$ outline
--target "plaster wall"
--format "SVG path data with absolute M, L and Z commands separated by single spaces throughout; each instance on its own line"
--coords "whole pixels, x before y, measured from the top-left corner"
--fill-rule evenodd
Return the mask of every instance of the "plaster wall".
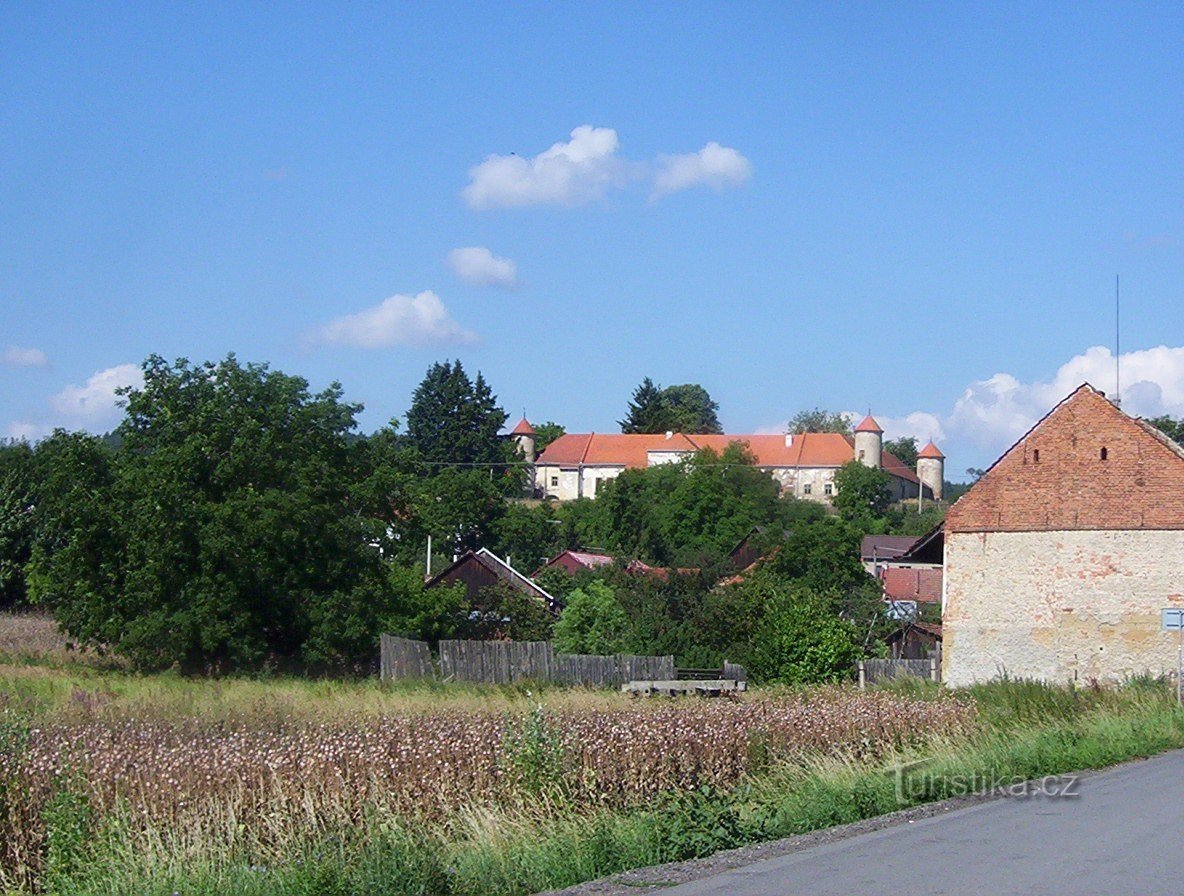
M 1174 674 L 1176 663 L 1176 634 L 1161 631 L 1160 609 L 1184 606 L 1184 530 L 1079 530 L 1039 532 L 946 532 L 943 607 L 943 681 L 955 687 L 992 679 L 1004 674 L 1060 682 L 1116 681 L 1139 673 Z

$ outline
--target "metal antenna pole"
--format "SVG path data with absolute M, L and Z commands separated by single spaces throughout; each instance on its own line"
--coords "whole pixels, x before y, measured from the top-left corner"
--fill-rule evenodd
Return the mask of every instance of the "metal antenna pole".
M 1119 275 L 1116 274 L 1115 320 L 1116 339 L 1115 348 L 1116 382 L 1115 405 L 1121 407 L 1120 359 L 1120 300 Z

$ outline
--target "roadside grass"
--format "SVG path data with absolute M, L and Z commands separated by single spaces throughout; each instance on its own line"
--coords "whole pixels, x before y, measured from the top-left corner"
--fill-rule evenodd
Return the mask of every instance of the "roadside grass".
M 1066 688 L 1013 680 L 976 686 L 956 693 L 974 706 L 976 723 L 970 731 L 934 736 L 869 757 L 856 751 L 772 756 L 757 733 L 749 737 L 750 771 L 727 787 L 704 785 L 664 792 L 640 806 L 611 808 L 577 800 L 548 778 L 546 740 L 504 748 L 539 773 L 518 797 L 501 805 L 469 805 L 437 820 L 410 819 L 397 805 L 375 805 L 345 823 L 326 824 L 303 818 L 301 805 L 287 805 L 288 816 L 270 821 L 287 833 L 279 840 L 240 821 L 234 800 L 209 802 L 202 830 L 178 830 L 146 821 L 130 803 L 99 819 L 66 773 L 48 805 L 48 833 L 39 885 L 47 893 L 107 896 L 126 893 L 195 896 L 418 894 L 516 896 L 556 889 L 637 867 L 709 855 L 716 851 L 853 822 L 931 801 L 1071 771 L 1099 768 L 1184 745 L 1184 719 L 1164 683 L 1138 679 L 1120 688 Z M 296 713 L 306 718 L 454 708 L 464 712 L 515 711 L 538 705 L 540 694 L 532 689 L 461 689 L 425 684 L 394 688 L 373 683 L 273 681 L 194 681 L 172 676 L 139 677 L 59 668 L 41 677 L 20 666 L 15 671 L 0 669 L 0 687 L 24 680 L 32 717 L 107 714 L 120 718 L 196 715 L 231 719 Z M 545 703 L 593 711 L 622 705 L 616 695 L 552 689 L 541 694 Z M 905 679 L 884 689 L 916 701 L 949 700 L 949 694 L 931 683 Z M 822 700 L 849 700 L 852 688 L 808 691 Z M 791 699 L 803 689 L 758 690 L 758 699 Z M 8 735 L 9 748 L 17 744 L 15 727 Z

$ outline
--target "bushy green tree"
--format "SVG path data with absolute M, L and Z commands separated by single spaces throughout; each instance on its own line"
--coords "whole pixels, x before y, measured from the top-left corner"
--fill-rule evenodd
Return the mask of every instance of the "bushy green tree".
M 32 450 L 27 443 L 20 442 L 8 444 L 0 442 L 0 608 L 24 604 L 27 596 L 25 570 L 31 555 L 34 536 L 33 507 L 34 471 L 34 458 Z
M 704 388 L 697 384 L 683 384 L 660 388 L 647 376 L 634 392 L 625 419 L 619 422 L 622 433 L 631 434 L 673 431 L 688 433 L 723 433 L 718 418 L 718 405 Z
M 690 565 L 706 555 L 724 555 L 757 525 L 779 524 L 788 505 L 779 498 L 779 485 L 766 473 L 754 466 L 754 458 L 741 443 L 732 443 L 719 455 L 707 448 L 681 463 L 624 471 L 620 476 L 604 485 L 595 502 L 595 516 L 589 529 L 613 551 L 661 565 Z
M 901 437 L 901 438 L 884 442 L 883 450 L 897 458 L 905 466 L 911 470 L 916 469 L 918 449 L 917 439 L 913 437 Z
M 584 654 L 613 654 L 625 652 L 628 642 L 628 619 L 612 588 L 602 581 L 592 581 L 582 588 L 578 588 L 568 595 L 566 605 L 554 628 L 554 649 L 560 652 Z
M 30 589 L 35 600 L 52 606 L 63 628 L 78 640 L 108 645 L 145 669 L 176 665 L 185 670 L 255 669 L 298 663 L 319 668 L 357 669 L 368 663 L 377 641 L 380 618 L 389 608 L 384 568 L 355 486 L 362 474 L 358 444 L 349 438 L 360 406 L 344 402 L 338 384 L 312 395 L 305 380 L 229 357 L 220 362 L 197 365 L 152 356 L 144 364 L 144 387 L 128 391 L 126 418 L 117 431 L 124 447 L 114 456 L 91 437 L 59 435 L 43 444 L 45 476 L 40 489 L 37 514 L 45 519 L 31 566 Z
M 815 593 L 843 593 L 863 586 L 870 579 L 860 560 L 859 545 L 863 532 L 844 520 L 831 516 L 796 525 L 783 539 L 781 546 L 769 557 L 766 566 L 777 575 L 794 580 Z
M 866 523 L 884 515 L 892 501 L 891 480 L 889 474 L 880 469 L 870 467 L 857 460 L 846 462 L 835 474 L 834 483 L 835 487 L 834 506 L 844 519 Z
M 792 434 L 813 433 L 822 433 L 829 432 L 834 433 L 851 434 L 852 426 L 850 419 L 844 414 L 815 408 L 812 410 L 800 411 L 791 418 L 788 424 L 787 431 Z
M 763 575 L 752 577 L 744 586 L 761 595 L 764 613 L 755 633 L 752 652 L 749 661 L 749 670 L 758 681 L 797 684 L 811 684 L 842 680 L 850 677 L 852 666 L 862 653 L 859 630 L 853 622 L 840 617 L 834 610 L 832 601 L 801 584 L 791 584 Z

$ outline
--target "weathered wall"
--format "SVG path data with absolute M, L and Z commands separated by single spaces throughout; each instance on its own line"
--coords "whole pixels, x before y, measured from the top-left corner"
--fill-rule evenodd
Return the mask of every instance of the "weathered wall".
M 1002 673 L 1057 682 L 1119 679 L 1144 672 L 1159 674 L 1176 669 L 1176 635 L 1160 631 L 1160 608 L 1184 605 L 1184 530 L 1086 531 L 947 533 L 945 548 L 945 590 L 943 602 L 943 681 L 955 686 L 996 678 Z

